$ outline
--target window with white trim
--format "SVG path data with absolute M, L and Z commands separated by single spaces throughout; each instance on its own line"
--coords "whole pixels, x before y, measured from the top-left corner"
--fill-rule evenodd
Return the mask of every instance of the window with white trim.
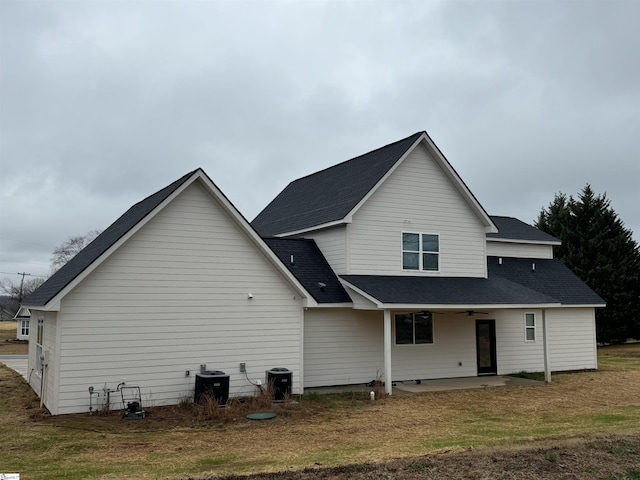
M 527 312 L 525 315 L 525 341 L 530 342 L 536 342 L 536 330 L 535 317 L 535 313 Z
M 433 325 L 432 314 L 427 311 L 422 313 L 404 313 L 395 315 L 395 344 L 400 345 L 433 344 Z
M 21 336 L 29 336 L 29 330 L 30 320 L 26 319 L 28 320 L 21 320 Z
M 403 270 L 433 271 L 439 271 L 439 234 L 402 232 L 402 266 Z
M 43 347 L 44 325 L 44 318 L 40 317 L 42 318 L 38 318 L 37 330 L 36 347 L 36 360 L 37 368 L 36 370 L 39 374 L 42 369 L 43 365 Z

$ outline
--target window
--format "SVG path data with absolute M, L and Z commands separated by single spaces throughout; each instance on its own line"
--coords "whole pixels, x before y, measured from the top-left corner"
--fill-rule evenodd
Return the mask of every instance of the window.
M 404 270 L 439 271 L 439 234 L 406 233 L 402 233 L 402 265 Z
M 525 341 L 530 342 L 535 342 L 536 340 L 535 313 L 525 313 Z
M 39 318 L 38 321 L 37 330 L 36 349 L 36 353 L 37 371 L 38 373 L 42 370 L 43 366 L 43 346 L 44 324 L 44 318 Z
M 395 343 L 398 345 L 424 344 L 433 344 L 433 327 L 432 314 L 428 312 L 424 313 L 395 314 Z
M 21 320 L 21 336 L 29 336 L 29 327 L 30 321 L 28 320 Z

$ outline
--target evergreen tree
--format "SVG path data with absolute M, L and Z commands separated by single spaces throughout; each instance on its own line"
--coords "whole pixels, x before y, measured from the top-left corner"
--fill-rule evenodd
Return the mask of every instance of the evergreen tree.
M 562 247 L 556 247 L 555 255 L 607 302 L 607 307 L 596 311 L 597 334 L 599 342 L 610 342 L 623 341 L 629 338 L 640 339 L 640 247 L 611 206 L 605 194 L 596 196 L 588 183 L 575 199 L 562 193 L 557 194 L 547 209 L 541 211 L 535 226 L 557 238 L 562 242 Z

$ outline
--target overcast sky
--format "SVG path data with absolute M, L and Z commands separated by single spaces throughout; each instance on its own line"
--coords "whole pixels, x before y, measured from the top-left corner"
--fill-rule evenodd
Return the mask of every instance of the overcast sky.
M 490 215 L 514 216 L 530 224 L 558 192 L 576 195 L 588 182 L 598 194 L 606 192 L 612 206 L 638 241 L 640 228 L 640 3 L 636 1 L 209 1 L 0 1 L 0 276 L 22 272 L 48 276 L 52 249 L 71 236 L 105 228 L 133 204 L 201 166 L 249 221 L 291 181 L 425 129 Z

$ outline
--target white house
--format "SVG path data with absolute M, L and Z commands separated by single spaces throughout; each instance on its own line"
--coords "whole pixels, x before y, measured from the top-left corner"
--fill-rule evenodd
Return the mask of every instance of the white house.
M 26 307 L 20 306 L 13 319 L 17 322 L 17 340 L 28 340 L 30 332 L 30 311 Z
M 201 365 L 230 374 L 230 395 L 251 395 L 266 369 L 283 366 L 293 372 L 292 393 L 303 393 L 305 388 L 369 382 L 381 374 L 390 394 L 392 381 L 502 374 L 523 371 L 597 369 L 594 308 L 605 306 L 602 300 L 552 255 L 558 240 L 513 218 L 489 216 L 425 132 L 419 133 L 291 183 L 249 224 L 202 170 L 193 171 L 132 207 L 24 302 L 33 320 L 29 355 L 30 383 L 52 414 L 88 411 L 90 403 L 102 405 L 121 381 L 140 386 L 145 402 L 165 406 L 193 396 L 195 374 Z M 104 395 L 94 397 L 89 388 Z

